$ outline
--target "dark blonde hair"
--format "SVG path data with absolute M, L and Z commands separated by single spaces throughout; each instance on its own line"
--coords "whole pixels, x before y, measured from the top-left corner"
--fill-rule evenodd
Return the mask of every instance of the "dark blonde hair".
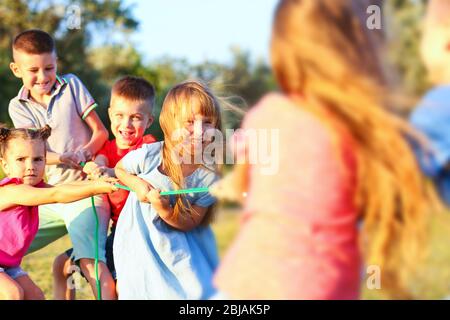
M 190 80 L 181 83 L 170 89 L 165 98 L 163 103 L 159 120 L 161 128 L 164 134 L 163 159 L 163 167 L 171 179 L 175 190 L 185 188 L 184 178 L 182 172 L 181 165 L 173 160 L 173 153 L 175 145 L 181 141 L 173 141 L 171 138 L 172 133 L 177 129 L 182 122 L 182 117 L 187 107 L 190 110 L 199 110 L 205 116 L 211 117 L 215 123 L 215 129 L 222 131 L 222 122 L 220 105 L 218 100 L 206 85 L 196 80 Z M 188 201 L 185 201 L 185 196 L 179 194 L 174 209 L 174 217 L 189 218 L 192 214 L 196 214 Z M 207 224 L 211 221 L 212 215 L 212 208 L 210 208 L 201 224 Z M 219 171 L 216 165 L 215 168 L 204 167 L 209 170 Z
M 358 186 L 355 196 L 355 203 L 364 222 L 361 234 L 361 243 L 366 265 L 378 265 L 382 271 L 383 286 L 392 297 L 410 298 L 408 287 L 419 259 L 422 255 L 426 226 L 426 214 L 430 204 L 423 177 L 405 135 L 414 136 L 414 132 L 405 121 L 386 110 L 388 93 L 384 85 L 384 77 L 375 34 L 371 34 L 355 11 L 355 1 L 339 0 L 281 0 L 276 10 L 272 36 L 271 55 L 273 70 L 282 91 L 296 101 L 298 96 L 304 97 L 303 102 L 298 104 L 316 114 L 334 136 L 336 143 L 340 142 L 335 123 L 346 130 L 354 140 L 358 163 L 357 180 Z
M 40 129 L 32 129 L 16 128 L 10 129 L 4 126 L 0 126 L 0 158 L 4 158 L 7 153 L 10 141 L 20 138 L 26 140 L 34 140 L 38 139 L 43 141 L 45 145 L 45 143 L 48 138 L 51 134 L 51 127 L 47 125 Z
M 120 97 L 126 99 L 130 101 L 148 101 L 150 109 L 149 112 L 152 113 L 152 109 L 154 104 L 155 96 L 155 89 L 153 85 L 149 82 L 143 78 L 139 77 L 131 76 L 124 76 L 116 81 L 112 87 L 111 96 L 111 100 L 116 97 Z

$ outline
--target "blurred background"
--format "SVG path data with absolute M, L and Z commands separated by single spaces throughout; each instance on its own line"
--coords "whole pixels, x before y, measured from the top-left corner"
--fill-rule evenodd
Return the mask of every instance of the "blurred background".
M 188 1 L 178 0 L 83 0 L 75 1 L 53 0 L 0 0 L 0 122 L 12 125 L 8 113 L 8 103 L 18 92 L 22 82 L 13 76 L 9 68 L 11 57 L 11 41 L 15 35 L 26 29 L 37 28 L 47 31 L 55 37 L 57 45 L 59 74 L 74 73 L 79 77 L 99 104 L 97 111 L 108 128 L 107 108 L 109 103 L 111 85 L 119 77 L 128 74 L 144 77 L 153 83 L 157 91 L 156 118 L 165 94 L 171 86 L 188 78 L 199 78 L 207 82 L 219 96 L 231 97 L 232 102 L 245 111 L 268 91 L 277 90 L 269 65 L 269 46 L 272 17 L 277 0 L 192 0 Z M 402 89 L 413 99 L 420 96 L 429 86 L 418 52 L 421 24 L 427 0 L 380 0 L 378 4 L 383 5 L 383 28 L 388 40 L 386 60 L 397 70 L 397 82 L 402 84 Z M 437 272 L 449 281 L 432 284 L 428 287 L 417 287 L 424 299 L 438 299 L 450 294 L 450 268 L 449 231 L 438 220 L 433 225 L 433 240 L 429 265 L 417 267 L 424 268 L 423 276 L 431 281 Z M 52 297 L 51 262 L 57 254 L 70 247 L 70 239 L 66 236 L 60 240 L 38 252 L 26 257 L 23 267 L 44 290 L 48 299 Z M 239 208 L 222 205 L 214 227 L 222 254 L 236 233 L 239 217 Z M 238 128 L 242 116 L 234 112 L 226 112 L 225 119 L 226 128 Z M 88 299 L 93 298 L 84 281 L 80 281 L 82 287 L 77 298 Z M 364 299 L 382 298 L 382 292 L 364 289 Z M 162 134 L 157 120 L 148 131 L 161 140 Z M 449 220 L 449 214 L 437 218 Z

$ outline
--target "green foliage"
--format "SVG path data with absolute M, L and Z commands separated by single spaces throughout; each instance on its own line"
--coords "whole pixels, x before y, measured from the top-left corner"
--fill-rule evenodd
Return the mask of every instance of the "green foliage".
M 126 35 L 134 31 L 139 23 L 132 18 L 131 7 L 125 7 L 123 0 L 67 1 L 29 1 L 3 0 L 0 4 L 0 83 L 0 122 L 11 124 L 7 111 L 9 101 L 16 95 L 21 85 L 21 81 L 13 76 L 9 68 L 11 58 L 10 45 L 14 36 L 25 29 L 38 28 L 47 31 L 55 37 L 58 55 L 58 74 L 74 73 L 82 80 L 100 106 L 97 111 L 105 125 L 109 127 L 107 112 L 110 98 L 110 87 L 117 78 L 129 74 L 143 77 L 155 85 L 157 92 L 157 103 L 155 109 L 155 122 L 147 132 L 153 134 L 159 139 L 163 139 L 158 118 L 163 99 L 168 90 L 177 83 L 190 78 L 200 79 L 206 82 L 221 96 L 227 97 L 234 96 L 228 101 L 239 108 L 246 109 L 248 105 L 253 105 L 265 92 L 276 88 L 269 68 L 262 60 L 253 64 L 249 53 L 236 47 L 232 49 L 233 60 L 230 65 L 209 61 L 191 66 L 186 60 L 166 56 L 146 64 L 142 56 L 127 39 Z M 79 29 L 69 30 L 67 26 L 66 8 L 72 4 L 77 4 L 81 9 L 81 24 Z M 243 115 L 235 112 L 229 112 L 226 117 L 227 127 L 237 127 Z M 104 43 L 92 45 L 93 32 L 103 35 Z M 121 38 L 121 41 L 107 40 Z
M 428 87 L 426 71 L 420 56 L 421 22 L 425 12 L 427 0 L 394 0 L 392 1 L 385 1 L 385 14 L 388 16 L 386 28 L 390 46 L 390 60 L 396 68 L 400 75 L 400 81 L 408 93 L 421 96 Z

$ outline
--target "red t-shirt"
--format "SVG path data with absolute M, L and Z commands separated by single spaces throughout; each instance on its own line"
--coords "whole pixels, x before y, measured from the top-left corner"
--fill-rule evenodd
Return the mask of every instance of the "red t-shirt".
M 111 168 L 115 167 L 118 162 L 129 152 L 133 150 L 139 149 L 143 144 L 149 144 L 157 141 L 153 135 L 149 134 L 144 136 L 133 146 L 127 149 L 120 149 L 117 147 L 116 140 L 114 139 L 106 142 L 102 148 L 97 154 L 105 156 L 108 160 L 108 167 Z M 109 200 L 111 207 L 111 218 L 113 222 L 113 226 L 115 226 L 119 217 L 121 211 L 127 199 L 129 192 L 122 189 L 120 189 L 108 195 Z

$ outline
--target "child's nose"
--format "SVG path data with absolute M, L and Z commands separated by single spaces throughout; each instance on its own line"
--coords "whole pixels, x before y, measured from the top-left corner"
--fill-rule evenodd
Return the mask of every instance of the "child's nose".
M 124 123 L 127 128 L 131 128 L 132 126 L 132 119 L 130 118 L 125 118 L 124 121 L 126 123 Z
M 42 70 L 38 72 L 38 80 L 41 81 L 45 79 L 46 78 L 45 71 Z
M 194 126 L 194 135 L 197 136 L 202 136 L 204 132 L 205 128 L 204 123 L 203 125 L 202 121 L 195 121 Z
M 27 161 L 26 166 L 26 170 L 31 172 L 35 171 L 36 167 L 36 165 L 31 161 Z

